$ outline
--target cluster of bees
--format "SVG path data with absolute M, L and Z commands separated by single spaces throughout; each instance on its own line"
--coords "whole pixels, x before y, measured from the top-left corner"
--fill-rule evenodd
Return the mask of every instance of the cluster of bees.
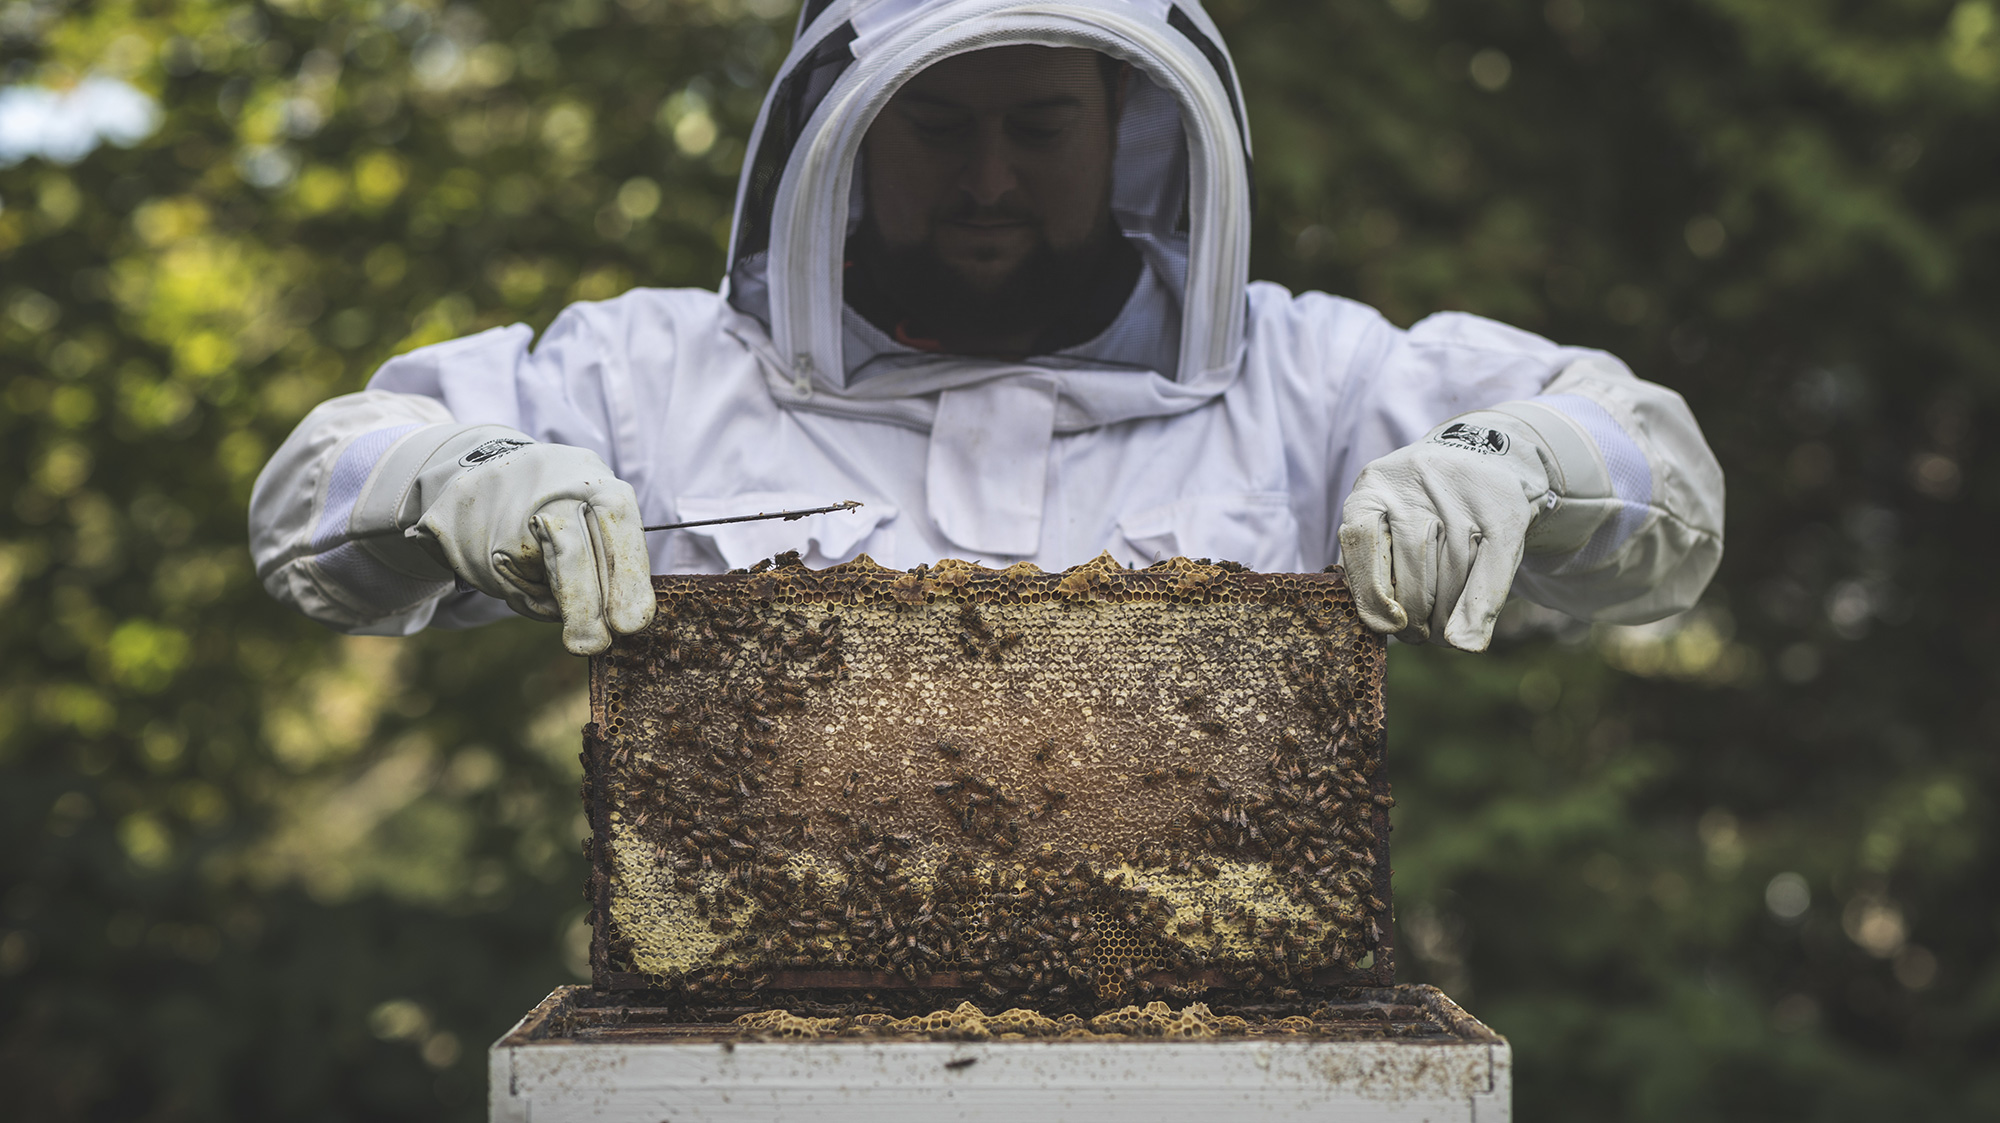
M 1377 789 L 1375 778 L 1381 764 L 1380 717 L 1354 697 L 1349 680 L 1334 672 L 1346 654 L 1322 638 L 1313 659 L 1288 658 L 1285 669 L 1293 691 L 1313 726 L 1306 739 L 1282 731 L 1266 761 L 1268 787 L 1262 792 L 1243 791 L 1211 775 L 1202 784 L 1203 805 L 1188 815 L 1194 841 L 1208 853 L 1263 863 L 1285 879 L 1287 889 L 1310 905 L 1318 920 L 1271 919 L 1256 933 L 1256 943 L 1271 951 L 1243 985 L 1293 994 L 1299 965 L 1315 962 L 1343 962 L 1380 946 L 1389 908 L 1385 900 L 1389 872 L 1376 857 L 1393 797 Z M 1334 626 L 1328 617 L 1302 613 L 1307 630 L 1324 634 Z
M 964 981 L 988 996 L 1019 995 L 1048 1005 L 1087 1004 L 1093 1000 L 1164 993 L 1148 972 L 1179 967 L 1192 957 L 1186 948 L 1166 938 L 1172 912 L 1162 900 L 1126 882 L 1122 872 L 1105 873 L 1084 855 L 1049 848 L 1037 852 L 1026 864 L 1005 868 L 979 865 L 963 855 L 949 860 L 937 879 L 939 892 L 971 933 L 965 944 L 974 957 L 962 971 Z
M 987 627 L 974 604 L 967 602 L 960 605 L 958 619 L 961 626 L 956 638 L 967 658 L 1000 663 L 1004 652 L 1020 644 L 1025 638 L 1023 633 L 1016 631 L 996 633 Z
M 932 784 L 932 791 L 945 808 L 947 815 L 965 837 L 984 843 L 1001 855 L 1013 853 L 1021 844 L 1022 819 L 1013 812 L 1021 806 L 1019 800 L 1009 795 L 996 780 L 962 769 L 954 769 L 949 778 Z M 1052 803 L 1046 800 L 1035 810 L 1045 817 Z M 1044 786 L 1051 797 L 1068 795 Z M 948 742 L 941 749 L 954 752 Z
M 618 812 L 718 943 L 707 966 L 650 981 L 662 990 L 704 1003 L 773 986 L 781 972 L 863 971 L 900 980 L 900 985 L 1020 998 L 1051 1009 L 1133 999 L 1193 1000 L 1201 986 L 1295 997 L 1314 968 L 1353 961 L 1379 944 L 1387 873 L 1375 856 L 1389 798 L 1376 792 L 1380 718 L 1342 676 L 1354 653 L 1333 643 L 1334 617 L 1301 607 L 1297 615 L 1321 645 L 1285 670 L 1314 727 L 1304 740 L 1286 733 L 1267 762 L 1268 790 L 1240 787 L 1184 764 L 1138 775 L 1142 785 L 1199 784 L 1200 801 L 1170 846 L 1154 842 L 1098 853 L 1044 848 L 1022 858 L 1024 825 L 1061 813 L 1071 794 L 1045 783 L 1017 793 L 959 763 L 960 750 L 947 740 L 935 745 L 949 771 L 929 789 L 959 834 L 984 848 L 967 852 L 884 828 L 879 819 L 899 796 L 870 796 L 866 776 L 852 769 L 826 806 L 769 811 L 761 793 L 804 787 L 804 761 L 787 758 L 772 719 L 798 711 L 848 673 L 837 604 L 892 600 L 906 607 L 944 594 L 955 600 L 953 641 L 968 659 L 996 665 L 1023 637 L 988 626 L 973 603 L 979 572 L 961 562 L 914 573 L 805 571 L 794 554 L 751 568 L 733 585 L 663 598 L 659 622 L 612 653 L 622 675 L 659 681 L 678 674 L 703 680 L 649 711 L 643 737 L 627 720 L 618 691 L 606 694 L 606 729 L 585 795 Z M 1267 864 L 1312 915 L 1257 917 L 1240 905 L 1181 914 L 1122 868 L 1214 879 L 1229 860 Z M 632 945 L 609 917 L 603 855 L 593 850 L 594 962 L 600 971 L 634 972 Z M 1004 592 L 1002 603 L 1098 596 L 1126 577 L 1095 564 L 1076 587 Z M 1236 567 L 1189 568 L 1147 577 L 1148 599 L 1174 599 L 1175 582 L 1208 584 Z M 1232 732 L 1194 697 L 1181 703 L 1194 728 L 1217 740 Z M 1252 960 L 1221 960 L 1210 953 L 1230 931 L 1255 943 Z M 803 849 L 831 862 L 839 874 L 793 859 Z M 916 597 L 886 591 L 908 576 L 918 578 Z M 1030 754 L 1046 763 L 1053 741 Z M 818 596 L 798 595 L 824 577 Z
M 1299 882 L 1314 905 L 1330 916 L 1341 899 L 1360 901 L 1377 914 L 1387 908 L 1371 891 L 1378 862 L 1372 851 L 1378 844 L 1375 809 L 1393 807 L 1393 797 L 1375 793 L 1371 779 L 1378 757 L 1358 753 L 1315 764 L 1302 758 L 1296 738 L 1284 737 L 1291 745 L 1269 755 L 1270 788 L 1262 794 L 1244 792 L 1210 775 L 1201 787 L 1206 806 L 1189 814 L 1194 837 L 1206 851 L 1270 863 L 1272 869 Z

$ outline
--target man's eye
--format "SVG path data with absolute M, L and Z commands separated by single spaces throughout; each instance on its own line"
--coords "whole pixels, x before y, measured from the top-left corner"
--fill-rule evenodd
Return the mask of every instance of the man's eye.
M 1006 121 L 1007 132 L 1018 142 L 1030 144 L 1051 144 L 1062 138 L 1071 122 L 1068 114 L 1048 113 L 1011 116 Z
M 971 124 L 968 119 L 954 116 L 927 116 L 911 115 L 908 119 L 913 129 L 921 139 L 933 141 L 943 141 L 955 139 L 964 135 L 970 130 Z

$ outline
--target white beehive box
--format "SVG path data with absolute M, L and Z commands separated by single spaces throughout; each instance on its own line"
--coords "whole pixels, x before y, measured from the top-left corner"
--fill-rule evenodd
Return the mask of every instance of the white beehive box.
M 762 1040 L 728 1024 L 687 1025 L 655 1020 L 662 1010 L 593 1004 L 586 987 L 560 988 L 490 1050 L 490 1111 L 494 1123 L 849 1123 L 932 1123 L 938 1121 L 1032 1123 L 1224 1123 L 1297 1120 L 1317 1123 L 1495 1121 L 1510 1118 L 1510 1046 L 1432 987 L 1408 986 L 1352 991 L 1335 1006 L 1335 1022 L 1352 1021 L 1353 1032 L 1291 1038 L 1004 1040 Z

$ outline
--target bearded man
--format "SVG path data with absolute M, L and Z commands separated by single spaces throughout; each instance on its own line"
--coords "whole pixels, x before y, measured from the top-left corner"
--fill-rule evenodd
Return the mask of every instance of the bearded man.
M 521 324 L 410 352 L 385 364 L 365 391 L 330 400 L 305 418 L 259 477 L 249 516 L 257 571 L 272 595 L 336 629 L 376 635 L 475 625 L 514 612 L 559 623 L 570 651 L 593 654 L 650 621 L 652 572 L 722 572 L 792 548 L 819 566 L 866 554 L 902 568 L 951 556 L 1062 569 L 1105 551 L 1134 566 L 1179 554 L 1230 559 L 1262 571 L 1300 571 L 1343 560 L 1364 621 L 1405 639 L 1483 650 L 1509 591 L 1581 618 L 1634 624 L 1691 607 L 1721 558 L 1722 474 L 1683 401 L 1600 351 L 1568 347 L 1474 316 L 1445 312 L 1403 331 L 1360 303 L 1247 281 L 1253 165 L 1236 79 L 1215 27 L 1193 0 L 812 0 L 762 114 L 739 190 L 728 275 L 720 291 L 643 289 L 565 310 L 539 340 Z M 644 526 L 822 504 L 830 497 L 864 501 L 859 515 L 645 533 Z

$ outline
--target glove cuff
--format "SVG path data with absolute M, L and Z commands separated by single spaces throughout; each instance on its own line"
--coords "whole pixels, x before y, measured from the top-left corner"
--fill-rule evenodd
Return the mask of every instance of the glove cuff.
M 1505 403 L 1455 418 L 1437 432 L 1443 436 L 1455 425 L 1500 431 L 1511 441 L 1532 451 L 1542 466 L 1548 489 L 1543 495 L 1530 497 L 1538 508 L 1524 540 L 1526 554 L 1567 554 L 1583 547 L 1616 506 L 1609 472 L 1595 443 L 1578 424 L 1560 412 L 1530 400 Z
M 466 469 L 534 441 L 525 434 L 502 425 L 445 425 L 429 426 L 409 434 L 380 459 L 354 509 L 353 526 L 366 534 L 364 546 L 386 566 L 408 575 L 434 580 L 453 580 L 454 571 L 426 538 L 406 535 L 452 479 Z

